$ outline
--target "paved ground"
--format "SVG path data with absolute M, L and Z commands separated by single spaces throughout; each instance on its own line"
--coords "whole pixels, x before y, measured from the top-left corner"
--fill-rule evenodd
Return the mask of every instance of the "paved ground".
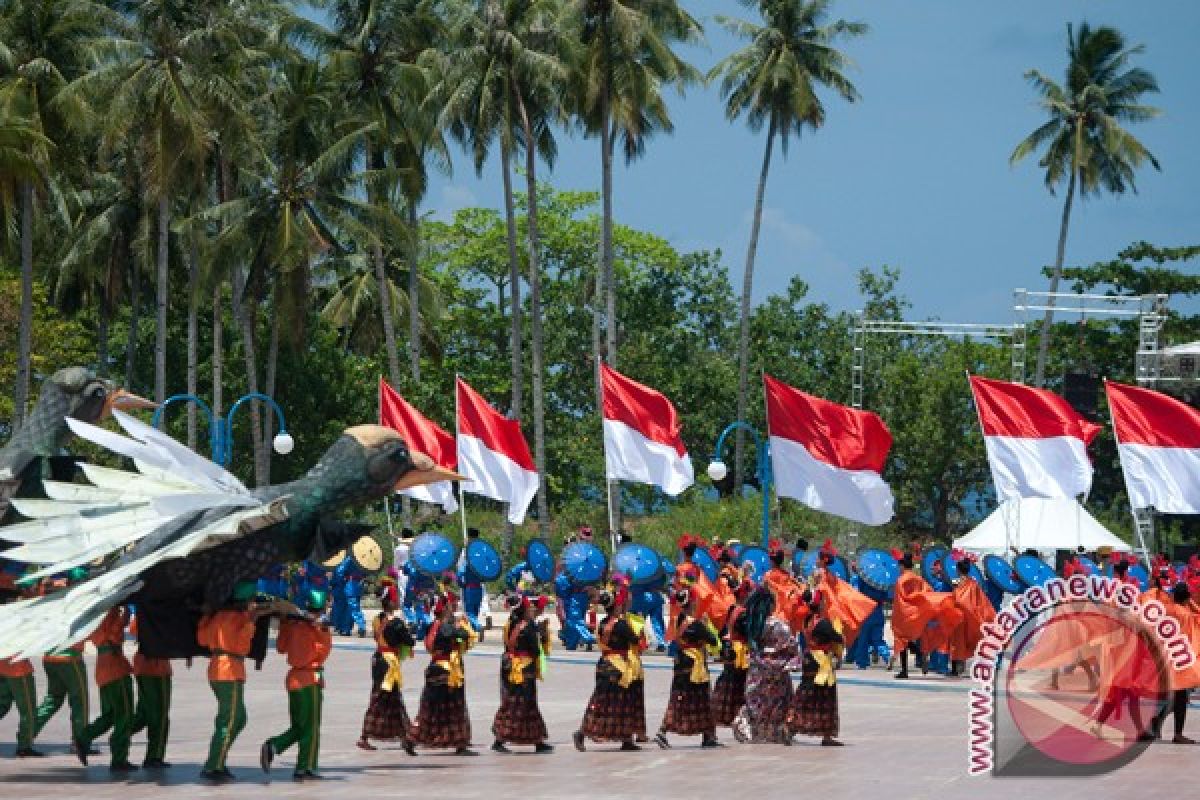
M 581 755 L 570 747 L 570 732 L 576 727 L 592 686 L 593 654 L 556 652 L 541 693 L 543 709 L 557 752 L 548 756 L 494 754 L 487 750 L 491 717 L 497 705 L 498 652 L 489 642 L 467 658 L 468 695 L 479 758 L 465 758 L 429 752 L 412 759 L 395 747 L 368 753 L 354 748 L 367 695 L 370 645 L 364 640 L 340 639 L 328 666 L 321 767 L 328 780 L 320 785 L 291 783 L 291 753 L 278 758 L 272 784 L 257 767 L 257 751 L 262 739 L 287 727 L 282 660 L 271 658 L 260 672 L 251 672 L 247 693 L 250 724 L 234 746 L 230 761 L 239 781 L 227 787 L 207 787 L 197 782 L 215 706 L 205 681 L 203 662 L 176 671 L 169 760 L 176 765 L 162 774 L 137 774 L 128 781 L 110 782 L 106 753 L 93 758 L 94 766 L 84 770 L 66 751 L 66 708 L 49 724 L 38 743 L 51 757 L 36 761 L 0 758 L 3 797 L 57 797 L 75 793 L 91 798 L 184 797 L 262 797 L 265 790 L 279 797 L 365 797 L 377 792 L 396 797 L 508 798 L 579 797 L 588 792 L 603 798 L 803 796 L 827 798 L 932 798 L 1042 796 L 1052 791 L 1055 800 L 1174 796 L 1200 765 L 1200 748 L 1157 745 L 1124 769 L 1100 778 L 1047 780 L 971 778 L 966 775 L 967 682 L 934 678 L 898 683 L 883 669 L 843 669 L 839 682 L 844 748 L 821 748 L 812 740 L 801 740 L 797 747 L 732 745 L 720 751 L 700 751 L 698 739 L 677 739 L 675 749 L 624 753 L 596 747 Z M 648 723 L 653 731 L 664 707 L 670 674 L 665 657 L 647 658 Z M 415 717 L 424 657 L 405 663 L 406 702 Z M 1 753 L 10 754 L 16 714 L 0 722 Z M 1200 714 L 1193 711 L 1188 733 L 1200 739 Z M 133 760 L 141 761 L 142 741 L 135 741 Z

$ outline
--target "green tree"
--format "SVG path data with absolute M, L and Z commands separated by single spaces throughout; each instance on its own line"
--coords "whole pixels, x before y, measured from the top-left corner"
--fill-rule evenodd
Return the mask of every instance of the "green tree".
M 746 419 L 749 366 L 749 347 L 753 274 L 766 186 L 775 139 L 778 135 L 785 157 L 790 136 L 798 137 L 805 127 L 815 131 L 825 122 L 825 109 L 817 92 L 818 87 L 830 88 L 849 103 L 859 98 L 857 90 L 844 74 L 850 60 L 835 47 L 839 39 L 865 34 L 866 24 L 839 20 L 827 22 L 831 0 L 742 0 L 742 5 L 758 9 L 764 21 L 760 24 L 718 15 L 717 22 L 740 39 L 748 39 L 750 44 L 719 62 L 709 73 L 709 80 L 720 78 L 728 119 L 735 120 L 745 114 L 750 128 L 757 132 L 766 126 L 766 142 L 757 188 L 742 285 L 738 353 L 739 357 L 737 419 Z M 739 428 L 735 441 L 734 491 L 741 486 L 745 433 Z
M 1159 92 L 1156 78 L 1144 68 L 1129 66 L 1131 59 L 1145 50 L 1142 45 L 1127 47 L 1124 36 L 1114 28 L 1104 26 L 1093 28 L 1085 22 L 1076 30 L 1068 24 L 1066 81 L 1061 85 L 1035 68 L 1024 74 L 1039 97 L 1038 105 L 1050 118 L 1021 141 L 1010 156 L 1011 165 L 1044 148 L 1039 164 L 1045 171 L 1043 181 L 1052 194 L 1065 177 L 1067 189 L 1062 211 L 1056 255 L 1048 291 L 1057 292 L 1061 278 L 1071 212 L 1076 192 L 1085 198 L 1106 191 L 1117 195 L 1135 189 L 1135 172 L 1145 161 L 1160 170 L 1158 159 L 1121 124 L 1146 121 L 1159 115 L 1159 109 L 1140 103 L 1144 94 Z M 1053 298 L 1051 298 L 1041 327 L 1034 383 L 1043 386 L 1053 318 Z

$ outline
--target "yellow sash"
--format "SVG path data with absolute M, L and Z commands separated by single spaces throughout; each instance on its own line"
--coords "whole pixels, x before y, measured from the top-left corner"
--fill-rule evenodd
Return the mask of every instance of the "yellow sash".
M 645 678 L 641 659 L 635 649 L 631 649 L 625 655 L 617 654 L 610 654 L 606 656 L 607 660 L 618 670 L 621 676 L 617 684 L 622 688 L 628 688 L 633 682 Z
M 747 670 L 749 666 L 748 652 L 749 653 L 748 643 L 736 640 L 735 639 L 732 643 L 732 648 L 735 656 L 732 666 L 737 669 Z
M 390 652 L 384 652 L 380 654 L 387 665 L 387 671 L 381 684 L 381 688 L 384 692 L 402 688 L 403 684 L 403 678 L 400 659 L 397 654 Z
M 705 652 L 703 647 L 693 647 L 691 648 L 683 648 L 682 652 L 691 658 L 693 662 L 689 679 L 693 683 L 701 684 L 709 682 L 709 673 L 706 662 Z
M 510 683 L 517 684 L 523 683 L 524 679 L 524 669 L 534 663 L 534 658 L 527 656 L 510 656 L 510 669 L 508 679 Z
M 447 659 L 435 661 L 434 663 L 446 670 L 448 674 L 447 685 L 451 688 L 462 688 L 465 684 L 465 674 L 462 655 L 458 648 L 451 651 Z
M 832 656 L 829 652 L 818 650 L 812 650 L 811 654 L 818 666 L 818 671 L 814 681 L 815 685 L 820 686 L 832 686 L 836 684 L 836 673 L 834 669 L 834 661 Z

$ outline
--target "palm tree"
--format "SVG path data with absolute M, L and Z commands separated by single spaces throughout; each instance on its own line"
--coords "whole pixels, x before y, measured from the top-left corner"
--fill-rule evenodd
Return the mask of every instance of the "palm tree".
M 236 85 L 223 72 L 207 70 L 215 55 L 241 48 L 234 29 L 213 18 L 205 4 L 184 0 L 146 0 L 128 4 L 122 20 L 109 35 L 93 44 L 99 67 L 72 84 L 80 94 L 101 98 L 106 109 L 103 141 L 108 147 L 137 136 L 148 158 L 146 191 L 156 208 L 156 305 L 155 400 L 165 400 L 170 227 L 173 195 L 184 181 L 194 185 L 202 178 L 204 162 L 213 144 L 213 120 L 239 114 L 241 104 Z
M 866 34 L 866 24 L 841 20 L 827 22 L 831 0 L 740 0 L 744 6 L 758 9 L 764 21 L 760 24 L 718 15 L 717 22 L 739 38 L 749 40 L 749 45 L 720 61 L 709 73 L 709 79 L 720 78 L 727 119 L 734 120 L 745 114 L 750 128 L 757 133 L 766 125 L 767 135 L 757 189 L 742 286 L 739 329 L 737 418 L 745 421 L 748 389 L 750 312 L 754 265 L 765 192 L 775 140 L 778 136 L 785 157 L 790 136 L 798 137 L 805 127 L 815 131 L 825 122 L 825 109 L 817 92 L 818 85 L 832 90 L 849 103 L 857 100 L 860 94 L 844 74 L 850 61 L 836 46 L 838 39 Z M 744 432 L 739 427 L 735 441 L 735 491 L 741 488 L 744 441 Z
M 559 116 L 560 100 L 568 73 L 560 57 L 565 47 L 556 27 L 558 6 L 549 0 L 482 0 L 456 21 L 454 40 L 461 45 L 454 52 L 444 112 L 451 134 L 471 145 L 478 170 L 492 138 L 500 139 L 510 266 L 513 416 L 519 418 L 521 410 L 520 277 L 516 244 L 517 228 L 511 180 L 511 156 L 518 145 L 524 148 L 527 209 L 527 252 L 530 313 L 535 460 L 541 483 L 538 494 L 538 521 L 544 535 L 550 528 L 545 466 L 544 355 L 541 302 L 540 232 L 538 224 L 537 163 L 539 155 L 551 165 L 557 152 L 550 125 Z
M 1142 45 L 1126 47 L 1124 35 L 1109 26 L 1093 28 L 1085 22 L 1076 30 L 1068 23 L 1066 83 L 1060 85 L 1035 68 L 1024 74 L 1039 96 L 1038 104 L 1050 118 L 1021 141 L 1010 156 L 1010 165 L 1045 147 L 1038 165 L 1045 170 L 1044 183 L 1052 194 L 1065 177 L 1067 182 L 1056 255 L 1049 291 L 1057 292 L 1062 273 L 1071 210 L 1076 192 L 1085 197 L 1107 191 L 1118 195 L 1129 189 L 1136 192 L 1135 170 L 1145 162 L 1160 170 L 1159 162 L 1141 142 L 1122 127 L 1122 123 L 1141 122 L 1157 117 L 1161 110 L 1139 103 L 1142 95 L 1159 91 L 1157 81 L 1148 70 L 1128 66 L 1132 57 L 1145 51 Z M 1041 327 L 1035 384 L 1043 385 L 1050 340 L 1054 300 L 1050 297 Z
M 34 138 L 25 137 L 35 161 L 45 162 L 49 147 L 55 149 L 55 160 L 60 171 L 76 153 L 67 144 L 87 115 L 86 102 L 62 90 L 87 69 L 83 43 L 100 32 L 113 15 L 102 5 L 85 0 L 10 0 L 0 15 L 0 97 L 7 116 L 23 118 Z M 23 176 L 17 190 L 21 209 L 20 240 L 22 287 L 15 396 L 15 422 L 21 421 L 29 394 L 32 348 L 33 220 L 38 186 L 46 184 L 46 172 Z
M 350 272 L 337 286 L 321 310 L 321 316 L 342 333 L 344 348 L 363 355 L 377 353 L 383 339 L 379 292 L 375 272 L 368 259 L 358 254 L 351 254 L 336 260 Z M 439 346 L 433 325 L 442 315 L 441 300 L 436 285 L 422 274 L 419 278 L 420 310 L 418 325 L 424 348 L 436 353 Z M 391 300 L 390 307 L 394 316 L 394 324 L 407 325 L 408 309 L 406 290 L 390 278 L 391 273 L 405 275 L 404 286 L 407 286 L 406 264 L 389 264 L 386 288 Z
M 576 28 L 582 47 L 575 73 L 580 82 L 575 89 L 573 103 L 587 131 L 600 137 L 602 176 L 602 212 L 599 257 L 605 313 L 605 359 L 611 366 L 616 364 L 618 333 L 612 235 L 612 164 L 615 142 L 621 137 L 627 163 L 644 153 L 646 138 L 658 130 L 669 132 L 672 127 L 659 91 L 666 85 L 681 89 L 698 78 L 698 73 L 672 51 L 671 44 L 695 42 L 701 36 L 701 26 L 674 0 L 569 0 L 565 8 L 566 19 Z

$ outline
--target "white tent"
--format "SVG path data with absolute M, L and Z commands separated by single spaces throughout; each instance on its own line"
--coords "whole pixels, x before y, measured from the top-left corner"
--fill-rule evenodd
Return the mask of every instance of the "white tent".
M 1082 545 L 1088 552 L 1106 546 L 1115 551 L 1130 551 L 1131 547 L 1094 519 L 1078 502 L 1070 498 L 1024 498 L 1005 502 L 968 534 L 954 541 L 954 547 L 981 554 L 1008 555 L 1013 547 L 1022 552 L 1031 549 L 1044 554 L 1057 550 L 1073 550 Z

